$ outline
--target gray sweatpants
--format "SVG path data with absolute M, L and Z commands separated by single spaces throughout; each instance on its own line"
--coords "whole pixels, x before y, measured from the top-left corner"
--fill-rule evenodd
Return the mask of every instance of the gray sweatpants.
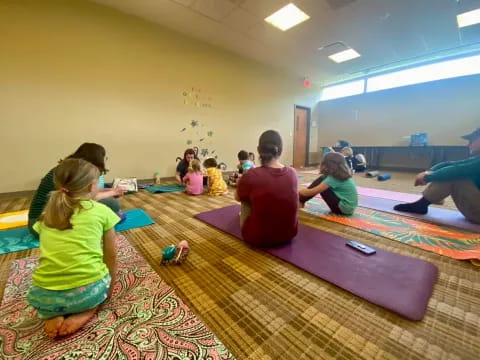
M 424 198 L 433 203 L 439 203 L 449 196 L 451 196 L 459 211 L 470 221 L 474 223 L 480 224 L 480 189 L 470 180 L 456 180 L 458 181 L 444 182 L 434 182 L 430 183 L 423 193 Z

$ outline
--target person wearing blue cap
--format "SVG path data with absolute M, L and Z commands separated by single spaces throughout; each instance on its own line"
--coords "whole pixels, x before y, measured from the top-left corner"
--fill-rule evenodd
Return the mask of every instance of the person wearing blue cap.
M 422 214 L 427 214 L 429 205 L 441 203 L 446 197 L 451 196 L 458 209 L 465 217 L 469 221 L 480 224 L 480 128 L 478 128 L 470 134 L 461 137 L 467 141 L 471 155 L 472 156 L 465 160 L 445 162 L 437 164 L 430 169 L 417 175 L 414 185 L 420 186 L 429 184 L 423 193 L 423 197 L 416 202 L 396 205 L 394 210 Z

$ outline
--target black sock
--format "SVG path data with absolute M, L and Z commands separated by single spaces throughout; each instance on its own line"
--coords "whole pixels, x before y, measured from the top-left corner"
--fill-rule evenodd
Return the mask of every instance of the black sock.
M 408 212 L 422 214 L 426 214 L 428 211 L 428 207 L 431 203 L 426 199 L 423 197 L 417 201 L 413 203 L 399 204 L 395 206 L 394 205 L 394 210 L 405 212 Z

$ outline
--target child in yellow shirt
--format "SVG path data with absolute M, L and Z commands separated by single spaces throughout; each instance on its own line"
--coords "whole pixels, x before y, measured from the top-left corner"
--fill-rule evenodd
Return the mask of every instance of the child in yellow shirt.
M 218 196 L 228 193 L 227 185 L 223 178 L 221 170 L 217 168 L 217 161 L 213 158 L 208 158 L 204 161 L 203 165 L 206 169 L 206 174 L 208 178 L 208 187 L 204 194 Z

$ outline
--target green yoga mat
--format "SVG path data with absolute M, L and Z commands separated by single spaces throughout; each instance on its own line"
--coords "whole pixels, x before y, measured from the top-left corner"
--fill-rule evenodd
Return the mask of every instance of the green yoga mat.
M 4 254 L 39 247 L 39 243 L 38 239 L 31 235 L 27 227 L 22 227 L 20 228 L 12 229 L 8 230 L 0 231 L 0 254 Z
M 170 185 L 154 185 L 146 187 L 145 190 L 149 191 L 151 193 L 163 193 L 174 192 L 183 191 L 187 188 L 185 186 L 181 186 L 176 184 L 172 184 Z
M 39 240 L 32 235 L 30 233 L 27 227 L 22 227 L 20 228 L 0 231 L 0 254 L 4 254 L 24 250 L 35 248 L 39 248 Z M 115 226 L 115 230 L 118 232 L 124 231 L 135 228 L 150 225 L 154 223 L 148 214 L 141 209 L 133 209 L 123 212 L 127 215 L 127 219 L 123 222 Z

